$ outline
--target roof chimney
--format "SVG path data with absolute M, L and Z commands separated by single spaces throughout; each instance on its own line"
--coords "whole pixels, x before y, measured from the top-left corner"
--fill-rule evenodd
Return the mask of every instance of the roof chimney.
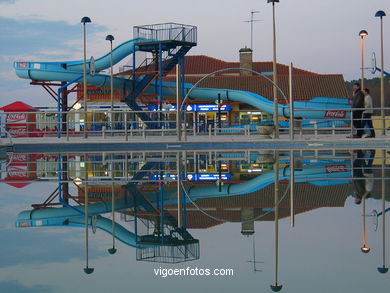
M 252 49 L 248 48 L 245 46 L 246 47 L 239 50 L 240 60 L 240 68 L 242 69 L 253 70 L 252 63 L 253 63 L 252 58 Z M 241 70 L 240 73 L 240 75 L 253 75 L 252 72 L 248 71 Z

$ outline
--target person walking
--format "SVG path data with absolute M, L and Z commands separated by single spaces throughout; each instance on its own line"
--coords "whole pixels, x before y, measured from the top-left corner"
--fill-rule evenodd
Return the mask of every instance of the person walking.
M 355 128 L 356 132 L 357 133 L 346 137 L 351 138 L 361 138 L 363 134 L 362 121 L 362 116 L 364 105 L 364 95 L 360 87 L 360 84 L 356 82 L 353 86 L 352 110 L 353 127 Z
M 362 123 L 362 127 L 364 130 L 365 126 L 367 126 L 369 130 L 369 135 L 363 137 L 371 138 L 375 138 L 375 131 L 373 125 L 372 119 L 373 111 L 373 103 L 372 98 L 370 95 L 370 91 L 367 87 L 363 90 L 364 96 L 364 106 L 365 110 L 363 112 Z

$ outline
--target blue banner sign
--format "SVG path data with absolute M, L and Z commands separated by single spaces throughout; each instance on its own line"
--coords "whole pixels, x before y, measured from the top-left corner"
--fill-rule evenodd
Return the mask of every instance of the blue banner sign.
M 215 181 L 219 180 L 219 173 L 200 173 L 196 174 L 192 173 L 188 173 L 186 178 L 190 181 Z M 175 174 L 165 174 L 162 176 L 164 180 L 165 179 L 177 181 L 177 175 Z M 224 180 L 231 180 L 233 176 L 229 173 L 222 173 L 221 175 L 221 179 Z M 150 179 L 153 180 L 161 180 L 161 176 L 159 175 L 151 175 Z
M 216 104 L 190 104 L 186 106 L 186 111 L 193 112 L 214 112 L 218 111 L 218 105 Z M 169 107 L 163 107 L 163 111 L 175 111 L 176 109 L 176 105 L 172 105 Z M 220 109 L 222 110 L 220 111 L 231 111 L 231 105 L 221 105 Z M 157 111 L 157 105 L 149 105 L 149 110 L 152 111 Z

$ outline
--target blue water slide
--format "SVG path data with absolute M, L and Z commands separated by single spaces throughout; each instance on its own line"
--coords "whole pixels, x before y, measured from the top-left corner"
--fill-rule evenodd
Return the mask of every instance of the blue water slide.
M 24 211 L 18 214 L 16 222 L 16 227 L 31 227 L 54 226 L 84 227 L 85 222 L 85 218 L 75 211 L 75 210 L 68 207 L 62 207 L 64 208 L 42 209 L 37 209 Z M 89 226 L 91 225 L 91 216 L 96 214 L 96 228 L 104 231 L 112 235 L 112 221 L 99 215 L 101 214 L 111 212 L 111 201 L 103 202 L 94 203 L 89 205 L 89 213 L 90 217 Z M 115 238 L 127 245 L 134 247 L 141 248 L 145 246 L 137 245 L 137 237 L 133 232 L 129 231 L 119 224 L 115 222 Z M 118 208 L 120 210 L 125 208 L 129 205 L 122 200 L 117 200 Z M 83 212 L 85 207 L 81 206 L 77 208 Z
M 60 73 L 73 72 L 83 73 L 83 60 L 78 61 L 49 62 L 26 62 L 22 61 L 18 62 L 14 62 L 14 66 L 16 73 L 19 77 L 24 78 L 30 79 L 29 75 L 24 73 L 27 71 L 35 72 L 36 71 L 51 72 L 55 71 Z M 133 53 L 139 49 L 135 44 L 138 42 L 145 41 L 145 39 L 137 38 L 135 39 L 129 40 L 119 45 L 113 49 L 112 53 L 113 63 L 114 65 L 129 55 Z M 110 53 L 108 53 L 94 60 L 95 69 L 97 73 L 98 72 L 110 67 Z M 58 81 L 65 81 L 70 78 L 63 75 L 61 79 L 58 79 Z M 87 64 L 87 71 L 89 71 L 90 59 L 86 60 Z M 49 76 L 47 73 L 46 75 L 48 78 Z
M 262 189 L 274 183 L 275 181 L 275 176 L 274 171 L 268 171 L 251 180 L 238 184 L 225 184 L 221 187 L 217 186 L 194 186 L 189 189 L 188 194 L 191 198 L 193 200 L 204 198 L 235 196 L 251 193 Z M 334 163 L 324 164 L 317 166 L 312 166 L 299 170 L 295 170 L 294 174 L 295 182 L 298 183 L 306 182 L 318 186 L 328 186 L 348 184 L 352 175 L 349 160 L 345 160 L 342 164 L 340 162 L 336 165 L 344 165 L 339 172 L 329 172 L 327 167 L 335 165 Z M 290 174 L 291 170 L 289 166 L 279 169 L 279 181 L 290 180 Z
M 334 118 L 345 118 L 349 120 L 351 106 L 346 98 L 318 97 L 314 97 L 313 99 L 306 101 L 300 101 L 294 102 L 294 116 L 297 118 L 316 119 L 333 118 L 331 115 L 335 115 Z M 196 100 L 217 100 L 219 96 L 222 101 L 232 101 L 243 102 L 263 111 L 272 114 L 274 110 L 274 102 L 258 94 L 246 91 L 226 89 L 206 88 L 194 88 L 187 97 Z M 174 96 L 176 84 L 171 82 L 164 82 L 163 87 L 163 96 Z M 278 104 L 278 115 L 280 116 L 289 117 L 290 114 L 289 105 Z M 155 85 L 153 84 L 145 90 L 146 93 L 155 94 Z M 188 93 L 192 87 L 192 84 L 185 83 L 185 89 Z
M 14 62 L 14 68 L 18 77 L 26 79 L 69 82 L 81 77 L 83 70 L 83 61 L 57 62 L 25 62 Z M 294 102 L 295 111 L 294 116 L 298 118 L 315 119 L 330 118 L 338 113 L 345 116 L 346 120 L 350 117 L 349 109 L 351 108 L 347 99 L 341 99 L 325 97 L 317 97 L 305 102 Z M 202 100 L 216 100 L 219 94 L 222 101 L 232 101 L 243 102 L 253 106 L 265 112 L 273 113 L 274 109 L 274 103 L 268 99 L 260 95 L 246 91 L 226 89 L 200 88 L 195 88 L 189 95 L 189 99 Z M 110 66 L 110 55 L 107 54 L 95 60 L 95 69 L 97 73 L 93 76 L 87 75 L 87 83 L 92 85 L 110 87 L 110 76 L 105 74 L 99 74 L 98 72 Z M 113 63 L 115 64 L 127 56 L 133 53 L 138 49 L 135 44 L 144 39 L 134 39 L 123 43 L 113 50 Z M 129 91 L 132 89 L 132 81 L 119 77 L 114 77 L 114 87 L 122 90 Z M 163 96 L 174 96 L 176 84 L 171 82 L 163 82 Z M 279 104 L 278 109 L 278 115 L 288 117 L 290 114 L 288 105 Z M 146 90 L 147 93 L 157 94 L 155 85 L 153 82 Z M 188 92 L 192 86 L 191 84 L 185 84 L 185 90 Z M 343 117 L 334 117 L 337 118 L 345 118 Z M 89 59 L 87 63 L 89 67 Z
M 71 226 L 84 227 L 84 217 L 80 217 L 80 213 L 75 210 L 68 207 L 60 208 L 26 210 L 17 215 L 16 227 L 53 226 Z M 333 161 L 310 164 L 304 169 L 295 171 L 295 183 L 306 182 L 320 186 L 324 186 L 346 184 L 351 176 L 350 161 L 346 160 L 344 161 L 337 161 L 336 167 L 341 167 L 339 172 L 329 172 L 329 167 L 336 169 Z M 187 191 L 192 200 L 207 198 L 217 198 L 244 195 L 261 189 L 275 182 L 274 171 L 270 171 L 244 183 L 219 186 L 196 186 L 192 187 Z M 103 201 L 90 204 L 89 209 L 90 216 L 97 215 L 96 227 L 107 232 L 112 235 L 112 221 L 99 215 L 112 211 L 111 201 Z M 115 223 L 115 238 L 130 246 L 141 248 L 146 246 L 137 245 L 137 239 L 135 234 L 129 231 L 117 223 Z M 130 207 L 132 203 L 124 197 L 115 200 L 116 210 L 122 210 Z M 289 166 L 279 169 L 279 180 L 289 180 L 291 171 Z M 176 201 L 174 194 L 177 190 L 171 190 L 163 193 L 166 199 L 165 204 L 174 204 Z M 156 199 L 155 194 L 149 193 L 144 193 L 145 197 L 149 197 L 151 202 Z M 77 207 L 82 213 L 84 210 L 84 206 Z

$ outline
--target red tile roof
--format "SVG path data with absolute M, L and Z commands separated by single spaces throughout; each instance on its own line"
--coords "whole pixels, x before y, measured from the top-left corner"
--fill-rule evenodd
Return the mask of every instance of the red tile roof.
M 302 75 L 298 74 L 293 76 L 293 94 L 294 100 L 308 100 L 312 98 L 321 96 L 326 97 L 344 98 L 348 96 L 347 89 L 342 75 Z M 249 91 L 260 95 L 267 98 L 272 99 L 273 95 L 273 85 L 270 81 L 263 77 L 257 76 L 211 76 L 200 83 L 197 87 L 209 88 L 231 89 Z M 287 98 L 289 95 L 288 76 L 284 75 L 278 75 L 278 84 Z M 186 76 L 186 82 L 188 83 L 195 84 L 201 77 L 196 77 Z M 175 81 L 175 77 L 166 77 L 165 81 Z M 283 95 L 279 93 L 280 102 L 283 103 L 284 101 Z M 272 77 L 267 78 L 272 79 Z
M 185 58 L 185 73 L 188 75 L 203 75 L 219 70 L 229 68 L 239 68 L 241 63 L 237 62 L 227 62 L 222 60 L 207 56 L 203 55 L 187 55 Z M 259 72 L 273 72 L 273 62 L 253 62 L 253 70 Z M 288 74 L 288 66 L 281 64 L 277 63 L 277 70 L 278 74 Z M 295 67 L 293 72 L 296 76 L 298 74 L 311 75 L 318 75 L 318 74 L 308 71 L 296 68 Z M 176 71 L 172 70 L 168 75 L 174 75 Z M 230 73 L 233 71 L 228 71 L 225 73 Z

